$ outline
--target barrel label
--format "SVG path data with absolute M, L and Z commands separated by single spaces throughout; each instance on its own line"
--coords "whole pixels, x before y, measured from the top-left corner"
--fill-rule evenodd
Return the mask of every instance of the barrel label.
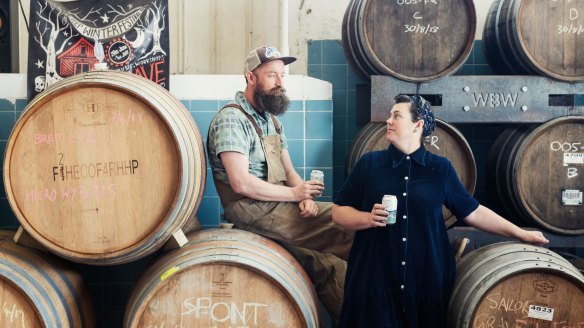
M 541 274 L 543 275 L 540 275 L 539 279 L 535 280 L 533 284 L 534 290 L 535 290 L 539 293 L 544 295 L 548 295 L 556 292 L 557 290 L 557 285 L 552 279 L 551 280 L 549 275 Z
M 231 287 L 233 286 L 233 281 L 230 279 L 228 279 L 228 274 L 224 272 L 219 272 L 215 277 L 212 282 L 212 297 L 232 297 Z
M 60 162 L 58 166 L 52 166 L 52 178 L 54 182 L 61 181 L 77 180 L 90 179 L 94 179 L 102 177 L 113 177 L 134 175 L 139 167 L 139 161 L 135 159 L 129 159 L 131 160 L 110 161 L 65 165 Z
M 528 317 L 532 318 L 545 320 L 549 321 L 553 321 L 554 310 L 555 309 L 547 307 L 533 304 L 529 306 L 529 308 Z
M 569 206 L 581 206 L 583 203 L 583 193 L 581 190 L 577 190 L 565 189 L 567 190 L 562 190 L 562 205 Z
M 180 267 L 178 266 L 174 266 L 169 269 L 160 276 L 160 281 L 163 281 L 170 276 L 180 270 Z
M 584 164 L 584 153 L 564 153 L 563 156 L 563 163 L 565 167 L 569 164 Z

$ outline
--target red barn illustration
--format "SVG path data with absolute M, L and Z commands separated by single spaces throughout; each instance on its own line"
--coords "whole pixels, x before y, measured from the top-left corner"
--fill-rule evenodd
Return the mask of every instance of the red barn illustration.
M 57 57 L 57 61 L 60 63 L 59 75 L 63 77 L 69 76 L 89 71 L 94 68 L 92 67 L 99 62 L 94 55 L 93 49 L 93 45 L 88 41 L 81 37 L 75 44 Z

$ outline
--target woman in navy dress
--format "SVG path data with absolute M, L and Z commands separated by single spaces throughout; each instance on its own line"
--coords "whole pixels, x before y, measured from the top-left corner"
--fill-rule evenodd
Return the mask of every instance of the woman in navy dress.
M 540 245 L 548 242 L 541 232 L 523 230 L 477 202 L 465 189 L 448 159 L 428 152 L 423 145 L 422 140 L 435 130 L 435 121 L 429 103 L 420 96 L 398 96 L 387 121 L 387 139 L 391 144 L 387 150 L 371 152 L 363 155 L 351 172 L 334 202 L 332 216 L 336 223 L 356 232 L 348 263 L 343 306 L 340 321 L 340 327 L 410 327 L 446 327 L 447 308 L 455 274 L 455 259 L 448 237 L 442 214 L 442 205 L 446 206 L 456 217 L 481 230 Z M 398 197 L 397 222 L 391 225 L 385 223 L 388 214 L 380 203 L 383 195 L 394 195 Z

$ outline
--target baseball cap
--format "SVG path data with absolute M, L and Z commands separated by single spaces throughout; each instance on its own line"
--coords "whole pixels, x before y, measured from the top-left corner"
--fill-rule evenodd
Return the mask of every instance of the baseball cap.
M 244 66 L 244 74 L 249 71 L 253 71 L 258 67 L 263 64 L 275 60 L 282 60 L 286 66 L 287 65 L 293 62 L 297 59 L 296 57 L 286 56 L 281 56 L 280 52 L 276 48 L 272 46 L 261 46 L 251 51 L 248 55 L 245 61 Z

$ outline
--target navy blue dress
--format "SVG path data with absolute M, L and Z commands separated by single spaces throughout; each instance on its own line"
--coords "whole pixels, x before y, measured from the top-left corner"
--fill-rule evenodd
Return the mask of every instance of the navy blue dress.
M 340 321 L 340 327 L 410 327 L 446 327 L 447 306 L 455 275 L 455 263 L 453 251 L 449 241 L 442 213 L 443 204 L 458 218 L 464 218 L 473 212 L 480 205 L 465 189 L 448 159 L 428 152 L 423 145 L 408 157 L 391 144 L 387 150 L 365 153 L 354 168 L 333 203 L 342 206 L 350 206 L 361 211 L 371 212 L 374 203 L 380 203 L 384 194 L 396 195 L 398 199 L 397 224 L 362 230 L 356 232 L 348 263 L 343 306 Z

